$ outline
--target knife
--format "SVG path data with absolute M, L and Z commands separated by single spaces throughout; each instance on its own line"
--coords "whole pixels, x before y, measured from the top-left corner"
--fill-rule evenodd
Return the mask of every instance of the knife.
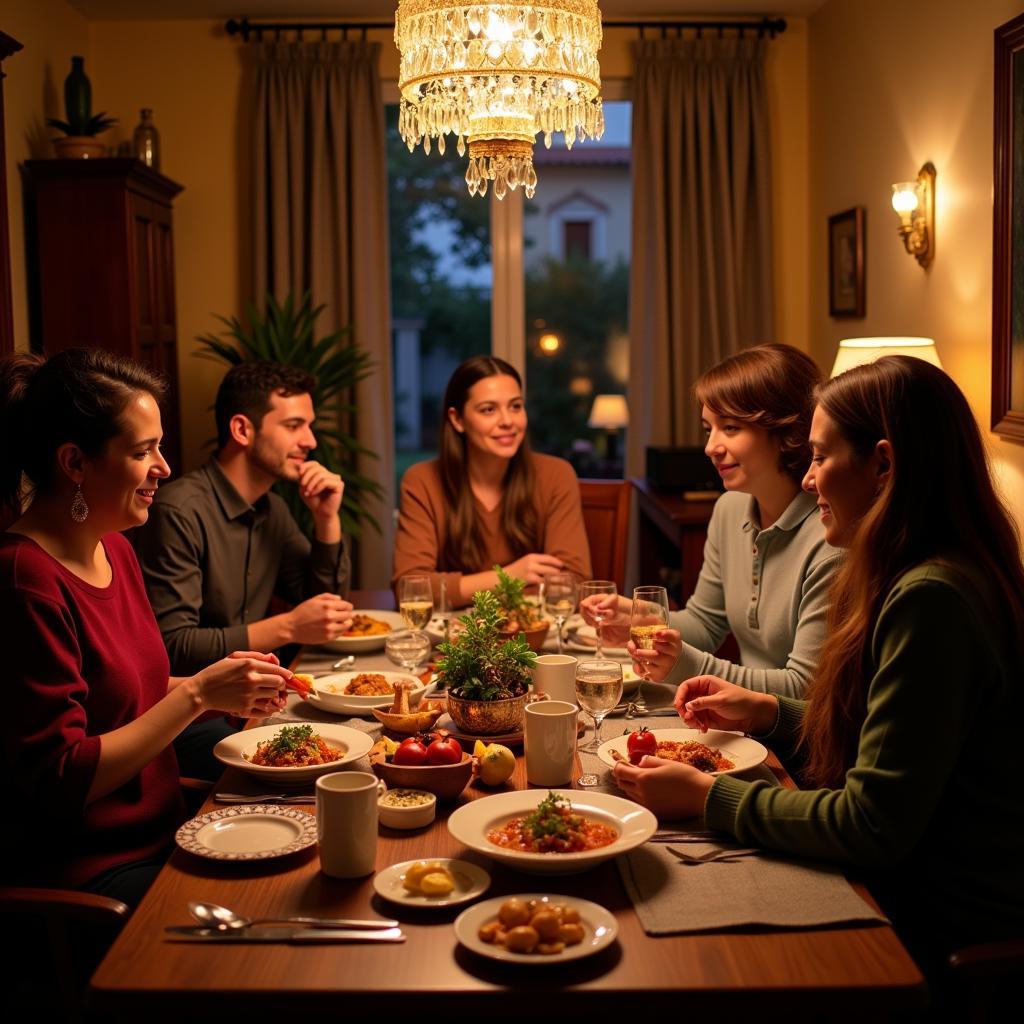
M 252 926 L 244 929 L 226 931 L 202 926 L 169 926 L 165 928 L 168 941 L 177 942 L 222 943 L 277 943 L 300 944 L 372 942 L 405 942 L 406 937 L 400 928 L 362 930 Z

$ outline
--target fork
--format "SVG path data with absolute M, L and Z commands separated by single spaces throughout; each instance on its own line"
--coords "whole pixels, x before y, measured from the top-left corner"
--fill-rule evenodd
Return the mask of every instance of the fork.
M 682 861 L 684 865 L 691 866 L 716 862 L 730 862 L 737 859 L 758 854 L 760 850 L 752 848 L 732 850 L 717 849 L 698 855 L 690 854 L 685 851 L 676 849 L 670 846 L 667 850 Z

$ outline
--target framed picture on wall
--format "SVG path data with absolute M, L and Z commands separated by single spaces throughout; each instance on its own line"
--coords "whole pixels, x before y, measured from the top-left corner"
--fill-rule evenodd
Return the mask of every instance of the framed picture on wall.
M 992 404 L 991 419 L 992 430 L 1008 439 L 1024 443 L 1024 14 L 995 29 L 993 288 Z
M 863 318 L 865 314 L 865 208 L 858 206 L 829 217 L 829 315 L 838 318 Z

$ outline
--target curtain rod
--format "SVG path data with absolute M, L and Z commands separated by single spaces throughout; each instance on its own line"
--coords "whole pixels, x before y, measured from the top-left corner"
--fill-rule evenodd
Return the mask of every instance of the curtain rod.
M 706 30 L 717 31 L 720 35 L 727 29 L 737 29 L 741 35 L 747 30 L 756 31 L 760 34 L 768 34 L 771 39 L 787 30 L 787 21 L 782 18 L 766 18 L 756 20 L 723 20 L 665 19 L 638 21 L 612 19 L 603 21 L 604 28 L 628 28 L 637 29 L 642 39 L 646 29 L 659 30 L 663 38 L 671 30 L 693 29 L 700 35 Z M 365 33 L 372 29 L 392 29 L 394 21 L 272 22 L 251 22 L 245 16 L 241 20 L 231 19 L 226 22 L 225 28 L 229 36 L 241 35 L 244 42 L 248 42 L 253 34 L 261 41 L 264 32 L 280 33 L 286 31 L 319 32 L 325 37 L 329 30 L 341 30 L 346 36 L 349 30 Z

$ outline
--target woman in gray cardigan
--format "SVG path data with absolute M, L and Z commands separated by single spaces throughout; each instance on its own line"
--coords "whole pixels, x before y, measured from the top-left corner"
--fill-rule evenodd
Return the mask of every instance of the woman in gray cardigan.
M 728 358 L 705 373 L 694 386 L 707 436 L 706 452 L 721 476 L 726 491 L 713 508 L 698 584 L 683 610 L 671 615 L 670 628 L 658 632 L 652 652 L 629 648 L 636 661 L 645 663 L 652 679 L 674 682 L 708 673 L 753 690 L 801 698 L 816 665 L 823 635 L 828 587 L 840 555 L 825 539 L 813 497 L 801 491 L 800 482 L 810 458 L 808 440 L 814 389 L 822 377 L 812 358 L 787 344 L 762 344 Z M 627 642 L 630 606 L 628 598 L 589 597 L 580 610 L 593 625 L 595 609 L 615 603 L 616 615 L 601 626 L 606 643 Z M 716 657 L 714 653 L 731 631 L 741 652 L 738 664 Z

